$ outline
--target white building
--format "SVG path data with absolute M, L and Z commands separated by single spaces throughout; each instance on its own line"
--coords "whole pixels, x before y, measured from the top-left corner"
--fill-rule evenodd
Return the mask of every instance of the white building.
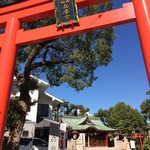
M 38 79 L 34 77 L 34 78 L 38 80 L 39 87 L 37 88 L 39 89 L 30 92 L 31 100 L 31 102 L 37 101 L 32 107 L 31 105 L 29 112 L 27 113 L 26 120 L 27 120 L 23 128 L 23 131 L 22 136 L 33 137 L 38 137 L 48 141 L 49 132 L 50 122 L 51 118 L 52 120 L 52 108 L 55 107 L 56 107 L 62 103 L 63 103 L 63 101 L 45 92 L 49 85 L 48 83 L 42 80 Z M 14 77 L 14 80 L 12 88 L 11 97 L 19 97 L 20 95 L 18 87 L 18 83 L 16 79 Z

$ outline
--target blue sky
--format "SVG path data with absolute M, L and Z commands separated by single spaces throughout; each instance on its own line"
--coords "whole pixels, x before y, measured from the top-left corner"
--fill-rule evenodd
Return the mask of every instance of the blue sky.
M 94 82 L 92 87 L 83 90 L 77 93 L 73 88 L 68 87 L 65 85 L 58 87 L 50 88 L 46 91 L 54 96 L 67 101 L 74 104 L 79 104 L 85 107 L 90 108 L 90 114 L 96 113 L 99 108 L 105 109 L 109 109 L 109 107 L 113 106 L 119 102 L 124 102 L 134 108 L 140 110 L 140 104 L 147 98 L 146 91 L 149 90 L 149 86 L 143 58 L 138 35 L 137 29 L 135 23 L 128 24 L 122 25 L 116 27 L 116 39 L 113 46 L 113 59 L 111 63 L 107 67 L 103 67 L 96 70 L 95 73 L 99 78 Z M 117 8 L 122 6 L 122 3 L 129 2 L 131 0 L 114 0 L 114 7 Z

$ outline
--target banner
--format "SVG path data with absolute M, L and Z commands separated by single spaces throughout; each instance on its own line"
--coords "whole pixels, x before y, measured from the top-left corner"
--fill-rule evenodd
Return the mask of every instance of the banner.
M 67 137 L 66 139 L 66 134 L 67 132 L 66 131 L 67 125 L 63 123 L 61 123 L 60 126 L 60 130 L 59 141 L 59 145 L 60 149 L 65 149 L 66 148 L 66 144 L 67 140 L 66 142 Z

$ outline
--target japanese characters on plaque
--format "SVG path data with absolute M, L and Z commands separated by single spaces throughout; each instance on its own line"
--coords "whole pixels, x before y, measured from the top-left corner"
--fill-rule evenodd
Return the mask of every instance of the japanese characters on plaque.
M 75 0 L 55 0 L 55 12 L 56 22 L 57 28 L 60 28 L 66 26 L 73 25 L 77 25 L 79 24 L 78 13 L 77 6 L 75 2 Z

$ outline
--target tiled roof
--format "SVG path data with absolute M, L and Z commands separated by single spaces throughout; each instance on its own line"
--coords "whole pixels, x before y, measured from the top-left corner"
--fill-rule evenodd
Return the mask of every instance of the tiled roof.
M 39 128 L 50 127 L 50 120 L 46 119 L 43 119 L 43 120 L 36 124 L 36 128 Z
M 85 130 L 89 128 L 94 128 L 100 131 L 115 131 L 115 129 L 110 128 L 104 125 L 98 117 L 90 117 L 86 116 L 82 117 L 69 116 L 65 116 L 62 118 L 62 122 L 67 124 L 68 127 L 69 125 L 72 129 L 73 130 Z

